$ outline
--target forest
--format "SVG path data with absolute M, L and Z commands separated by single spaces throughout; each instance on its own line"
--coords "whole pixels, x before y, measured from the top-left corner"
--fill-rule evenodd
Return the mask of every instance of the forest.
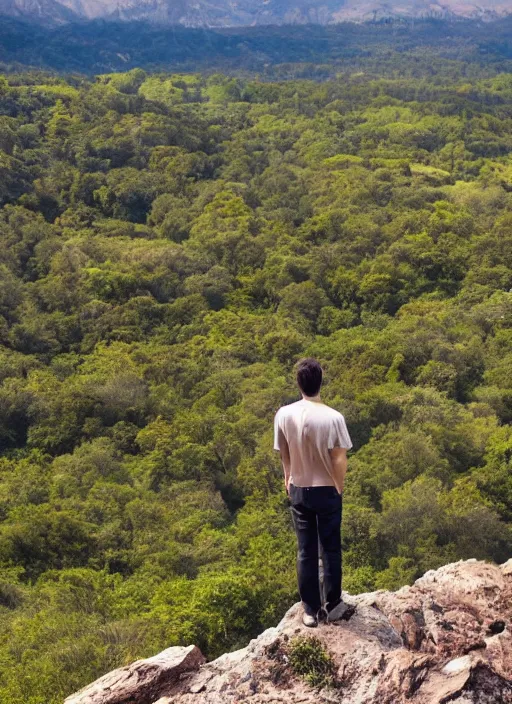
M 409 20 L 397 18 L 357 24 L 348 22 L 328 25 L 298 25 L 209 28 L 190 28 L 182 26 L 159 26 L 151 23 L 102 20 L 72 23 L 53 27 L 0 16 L 0 71 L 12 73 L 30 68 L 91 75 L 141 68 L 152 72 L 163 71 L 175 73 L 196 72 L 206 75 L 218 72 L 248 79 L 256 77 L 266 80 L 297 78 L 323 79 L 336 76 L 340 71 L 361 72 L 377 77 L 434 76 L 446 75 L 451 78 L 489 76 L 512 69 L 512 14 L 492 22 L 454 18 L 448 20 L 429 18 Z
M 298 399 L 293 366 L 303 356 L 317 356 L 326 371 L 322 399 L 343 413 L 353 440 L 343 504 L 343 587 L 349 592 L 394 589 L 443 564 L 468 557 L 505 562 L 512 547 L 512 74 L 481 68 L 470 74 L 453 66 L 442 75 L 376 76 L 350 70 L 323 80 L 266 81 L 217 73 L 149 73 L 139 68 L 87 78 L 34 71 L 5 73 L 0 83 L 0 701 L 12 704 L 53 704 L 110 669 L 174 645 L 196 643 L 209 659 L 246 644 L 296 602 L 295 546 L 279 458 L 272 448 L 272 419 L 279 406 Z

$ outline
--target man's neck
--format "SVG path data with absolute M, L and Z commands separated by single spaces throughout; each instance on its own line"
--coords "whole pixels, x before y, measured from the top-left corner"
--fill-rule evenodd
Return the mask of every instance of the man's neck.
M 302 398 L 305 400 L 321 403 L 322 403 L 322 401 L 319 394 L 315 396 L 308 396 L 303 393 L 302 394 Z

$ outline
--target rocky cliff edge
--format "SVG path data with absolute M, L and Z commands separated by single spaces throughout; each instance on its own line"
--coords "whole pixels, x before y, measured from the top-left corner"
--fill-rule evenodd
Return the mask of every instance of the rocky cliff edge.
M 170 648 L 157 655 L 111 672 L 67 698 L 65 704 L 257 704 L 336 702 L 340 704 L 445 704 L 512 704 L 512 559 L 500 566 L 474 560 L 461 561 L 427 573 L 413 584 L 394 592 L 380 591 L 345 597 L 358 608 L 350 620 L 309 629 L 301 625 L 301 604 L 294 604 L 276 627 L 268 629 L 242 649 L 207 663 L 196 646 Z M 300 637 L 317 638 L 316 645 L 329 655 L 333 676 L 328 686 L 313 688 L 291 667 L 290 650 Z

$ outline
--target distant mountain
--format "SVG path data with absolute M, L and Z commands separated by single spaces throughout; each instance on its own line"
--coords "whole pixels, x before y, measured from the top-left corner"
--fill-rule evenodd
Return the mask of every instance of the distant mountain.
M 159 24 L 177 24 L 189 27 L 219 27 L 276 24 L 303 24 L 310 23 L 329 24 L 342 21 L 356 21 L 375 20 L 397 17 L 466 17 L 492 20 L 512 13 L 512 0 L 319 0 L 315 2 L 311 0 L 0 0 L 0 14 L 12 16 L 53 25 L 81 19 L 106 18 L 118 20 L 147 20 Z
M 60 24 L 78 19 L 78 15 L 57 0 L 0 0 L 0 15 L 3 15 L 40 22 L 54 24 Z

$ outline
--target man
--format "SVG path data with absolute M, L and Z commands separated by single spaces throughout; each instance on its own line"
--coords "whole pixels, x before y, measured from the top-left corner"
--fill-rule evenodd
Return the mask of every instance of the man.
M 341 586 L 341 528 L 342 494 L 347 465 L 347 451 L 352 445 L 343 415 L 321 401 L 322 368 L 314 358 L 306 358 L 297 363 L 297 382 L 302 395 L 301 400 L 282 407 L 277 411 L 274 421 L 274 449 L 280 451 L 284 471 L 285 487 L 290 499 L 292 516 L 298 544 L 297 569 L 299 591 L 304 610 L 303 623 L 307 626 L 317 626 L 320 618 L 335 621 L 349 616 L 354 609 L 342 601 Z M 321 601 L 319 580 L 318 551 L 319 542 L 323 553 L 325 604 Z

